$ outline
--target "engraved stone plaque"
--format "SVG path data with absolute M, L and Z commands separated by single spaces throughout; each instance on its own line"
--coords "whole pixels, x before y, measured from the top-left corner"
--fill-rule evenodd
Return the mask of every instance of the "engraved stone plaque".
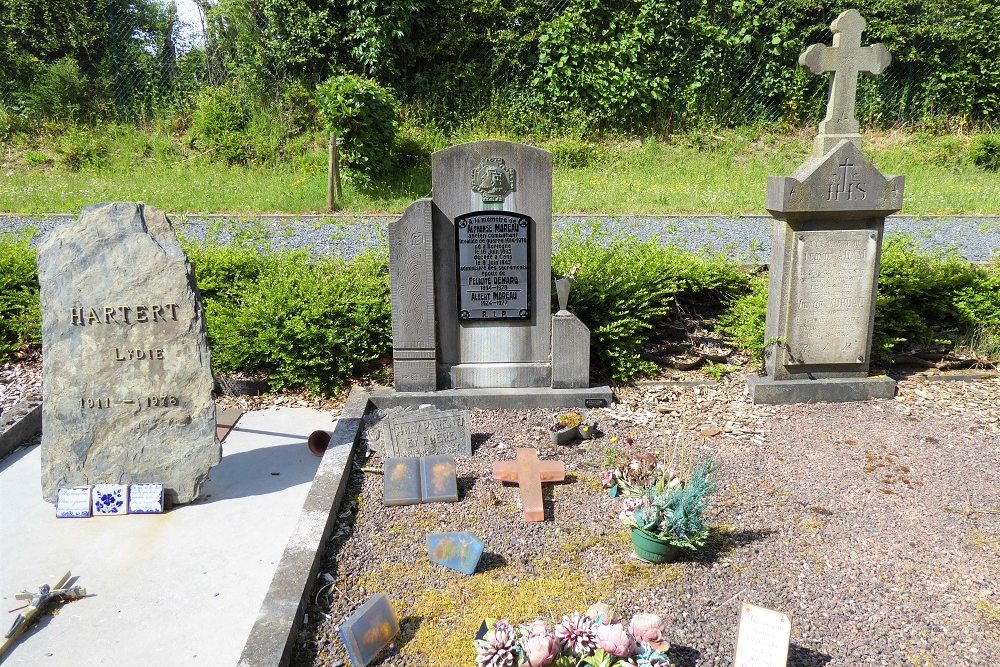
M 831 364 L 854 364 L 867 362 L 866 356 L 873 305 L 873 284 L 877 259 L 877 234 L 868 230 L 828 230 L 824 231 L 801 231 L 794 234 L 794 252 L 791 269 L 787 330 L 788 365 Z
M 464 321 L 473 320 L 516 319 L 525 320 L 530 317 L 531 272 L 530 259 L 531 220 L 528 216 L 507 212 L 475 212 L 456 218 L 456 237 L 458 264 L 459 319 Z
M 467 410 L 441 410 L 429 407 L 413 411 L 395 411 L 388 414 L 382 422 L 382 441 L 385 457 L 390 458 L 413 457 L 440 455 L 467 457 L 472 456 L 471 435 Z

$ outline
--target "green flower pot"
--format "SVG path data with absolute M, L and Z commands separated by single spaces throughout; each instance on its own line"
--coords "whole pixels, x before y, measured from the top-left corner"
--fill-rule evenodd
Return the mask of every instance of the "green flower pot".
M 673 545 L 648 531 L 634 526 L 631 530 L 631 537 L 635 552 L 638 557 L 649 562 L 658 563 L 668 563 L 674 561 L 681 553 L 682 549 Z

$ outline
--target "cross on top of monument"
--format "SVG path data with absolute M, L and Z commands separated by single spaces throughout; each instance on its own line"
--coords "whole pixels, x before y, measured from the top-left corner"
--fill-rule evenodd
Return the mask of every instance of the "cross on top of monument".
M 820 123 L 814 151 L 817 157 L 824 155 L 842 140 L 847 138 L 861 148 L 859 124 L 855 116 L 856 93 L 859 73 L 881 74 L 891 62 L 891 55 L 882 43 L 861 47 L 861 35 L 866 25 L 866 21 L 857 10 L 851 9 L 840 14 L 830 25 L 834 36 L 832 48 L 822 44 L 811 45 L 799 57 L 799 65 L 814 75 L 832 72 L 826 118 Z

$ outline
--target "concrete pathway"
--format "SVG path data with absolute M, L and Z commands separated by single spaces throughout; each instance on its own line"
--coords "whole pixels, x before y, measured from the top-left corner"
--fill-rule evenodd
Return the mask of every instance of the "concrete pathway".
M 140 665 L 146 667 L 197 665 L 220 667 L 236 665 L 321 460 L 307 451 L 306 438 L 314 430 L 332 431 L 336 423 L 329 415 L 314 410 L 287 408 L 245 413 L 224 443 L 222 462 L 213 469 L 198 501 L 163 514 L 81 519 L 55 519 L 54 507 L 40 500 L 40 446 L 22 449 L 0 462 L 0 597 L 5 612 L 21 605 L 13 594 L 52 581 L 69 569 L 90 595 L 41 618 L 5 657 L 3 665 L 72 666 Z M 5 632 L 16 614 L 7 614 L 2 623 Z

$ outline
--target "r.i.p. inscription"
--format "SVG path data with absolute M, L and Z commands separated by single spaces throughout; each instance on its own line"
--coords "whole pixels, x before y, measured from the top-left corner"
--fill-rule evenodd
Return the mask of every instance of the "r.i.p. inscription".
M 788 364 L 853 364 L 866 362 L 870 313 L 877 256 L 877 233 L 868 230 L 795 231 L 790 281 L 790 304 L 787 329 Z

